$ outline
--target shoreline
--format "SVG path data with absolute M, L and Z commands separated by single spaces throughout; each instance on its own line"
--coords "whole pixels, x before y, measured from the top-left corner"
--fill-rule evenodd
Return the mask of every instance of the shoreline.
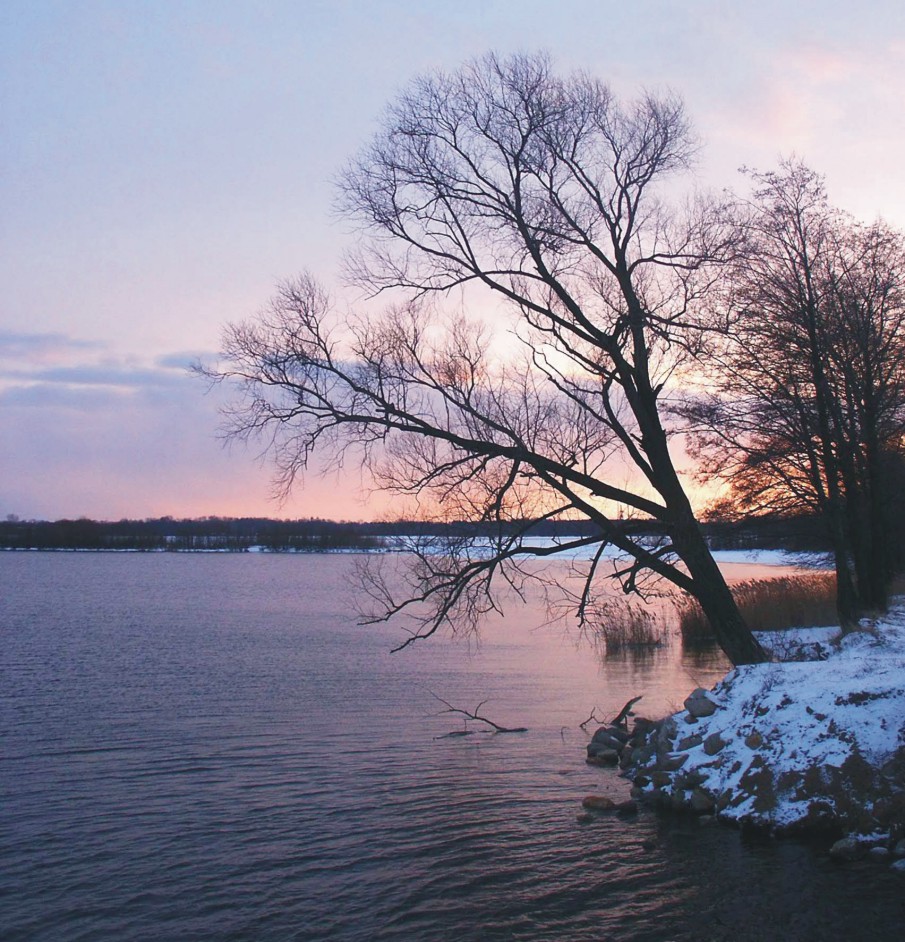
M 601 726 L 587 747 L 590 764 L 620 765 L 622 775 L 632 781 L 632 798 L 670 813 L 680 813 L 774 835 L 836 837 L 830 856 L 847 861 L 870 856 L 905 874 L 905 597 L 896 597 L 885 617 L 862 621 L 860 629 L 841 637 L 838 627 L 759 633 L 758 638 L 769 645 L 777 660 L 732 669 L 712 690 L 697 689 L 685 700 L 684 709 L 658 720 L 637 719 L 631 731 Z
M 159 547 L 137 548 L 124 547 L 120 548 L 102 547 L 0 547 L 0 552 L 19 553 L 89 553 L 112 554 L 157 554 L 180 555 L 194 554 L 247 555 L 326 555 L 349 554 L 386 554 L 400 551 L 394 548 L 376 547 L 371 548 L 345 547 L 309 549 L 298 548 L 276 549 L 264 546 L 257 545 L 241 548 L 177 548 Z

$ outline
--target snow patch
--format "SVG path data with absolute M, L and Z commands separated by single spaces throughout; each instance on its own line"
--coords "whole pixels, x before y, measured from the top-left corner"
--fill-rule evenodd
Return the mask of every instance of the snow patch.
M 684 710 L 672 716 L 670 751 L 685 757 L 679 770 L 670 774 L 670 783 L 663 785 L 663 759 L 648 746 L 633 763 L 635 773 L 649 771 L 640 788 L 648 797 L 682 808 L 696 782 L 712 800 L 721 819 L 753 823 L 779 830 L 830 819 L 848 830 L 864 832 L 905 827 L 905 798 L 901 767 L 905 766 L 905 600 L 900 600 L 883 620 L 863 621 L 860 630 L 841 638 L 839 629 L 799 629 L 759 634 L 758 638 L 780 659 L 772 663 L 740 666 L 729 673 L 710 694 L 719 707 L 712 715 L 694 719 Z

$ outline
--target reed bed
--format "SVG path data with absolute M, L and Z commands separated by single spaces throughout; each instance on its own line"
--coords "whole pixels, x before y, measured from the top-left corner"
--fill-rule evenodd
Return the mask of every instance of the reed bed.
M 730 586 L 746 624 L 754 631 L 780 631 L 795 627 L 810 627 L 829 626 L 837 623 L 835 574 L 830 573 L 815 573 L 767 579 L 752 579 Z M 681 637 L 685 645 L 708 644 L 714 640 L 713 630 L 696 600 L 685 598 L 677 605 Z
M 652 612 L 635 605 L 613 606 L 602 616 L 595 629 L 596 640 L 605 650 L 606 654 L 610 655 L 627 651 L 636 651 L 660 647 L 664 643 L 666 632 L 663 620 L 659 612 Z

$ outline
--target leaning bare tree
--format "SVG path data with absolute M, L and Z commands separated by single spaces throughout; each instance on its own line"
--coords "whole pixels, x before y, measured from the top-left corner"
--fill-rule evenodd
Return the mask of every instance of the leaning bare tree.
M 660 401 L 699 335 L 696 313 L 720 266 L 734 251 L 734 235 L 716 206 L 697 199 L 678 211 L 667 203 L 661 185 L 686 168 L 695 146 L 679 100 L 648 95 L 629 105 L 618 103 L 606 86 L 584 74 L 560 79 L 543 56 L 487 57 L 455 73 L 417 79 L 386 112 L 383 130 L 341 178 L 342 207 L 366 232 L 362 247 L 347 265 L 355 283 L 390 303 L 379 315 L 339 317 L 310 276 L 283 285 L 268 310 L 256 321 L 228 329 L 222 365 L 207 375 L 240 383 L 246 397 L 230 414 L 232 436 L 267 435 L 283 486 L 287 488 L 317 450 L 339 461 L 356 447 L 379 486 L 453 509 L 453 516 L 499 527 L 489 550 L 465 538 L 417 558 L 403 597 L 373 573 L 369 593 L 381 603 L 381 616 L 418 611 L 412 639 L 476 618 L 494 604 L 493 583 L 498 577 L 520 585 L 525 560 L 579 548 L 593 549 L 577 609 L 585 617 L 609 552 L 622 558 L 614 573 L 628 593 L 640 588 L 646 573 L 664 578 L 698 599 L 726 653 L 735 664 L 763 660 L 764 653 L 748 630 L 707 547 L 673 459 Z M 566 515 L 586 521 L 585 534 L 545 548 L 524 541 L 534 522 Z M 621 517 L 644 519 L 659 539 L 644 538 Z M 485 314 L 483 322 L 449 310 L 453 301 Z M 508 316 L 509 351 L 491 325 Z

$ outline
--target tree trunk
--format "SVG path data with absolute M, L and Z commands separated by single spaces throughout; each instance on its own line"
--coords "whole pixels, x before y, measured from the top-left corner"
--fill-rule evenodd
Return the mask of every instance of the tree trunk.
M 721 648 L 734 665 L 763 662 L 770 659 L 745 622 L 734 598 L 706 543 L 705 539 L 695 519 L 690 515 L 674 526 L 672 535 L 675 546 L 695 584 L 694 594 L 709 622 Z
M 887 477 L 884 473 L 882 453 L 876 434 L 878 421 L 871 410 L 868 415 L 870 425 L 865 458 L 866 466 L 865 475 L 868 498 L 867 503 L 865 526 L 870 543 L 869 570 L 866 574 L 870 588 L 869 593 L 870 607 L 876 611 L 884 613 L 888 610 L 889 588 L 893 573 L 890 540 L 890 526 L 884 511 L 887 504 Z
M 831 502 L 826 512 L 834 554 L 837 589 L 837 612 L 843 634 L 853 630 L 860 618 L 860 600 L 853 580 L 849 558 L 849 544 L 845 529 L 845 525 L 838 507 Z
M 630 399 L 642 433 L 641 442 L 657 481 L 657 487 L 669 512 L 668 530 L 677 554 L 685 565 L 694 583 L 693 592 L 709 621 L 721 648 L 734 665 L 763 662 L 770 659 L 746 624 L 722 573 L 715 562 L 695 516 L 670 454 L 667 437 L 657 409 L 657 394 L 650 382 L 647 351 L 642 333 L 639 328 L 635 336 L 635 400 Z M 640 324 L 640 304 L 626 280 L 625 295 Z M 624 385 L 627 391 L 633 389 L 630 382 Z
M 887 569 L 884 550 L 883 522 L 875 511 L 873 496 L 865 498 L 860 496 L 853 504 L 849 517 L 850 538 L 860 612 L 884 612 L 887 607 Z

